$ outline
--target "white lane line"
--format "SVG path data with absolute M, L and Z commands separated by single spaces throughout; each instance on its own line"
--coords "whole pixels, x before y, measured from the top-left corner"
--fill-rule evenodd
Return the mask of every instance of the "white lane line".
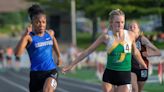
M 29 80 L 29 78 L 21 76 L 19 76 L 16 74 L 12 72 L 10 72 L 10 74 L 20 79 L 24 80 L 28 82 Z M 59 87 L 57 87 L 57 90 L 61 92 L 70 92 L 66 90 Z
M 23 86 L 16 83 L 7 79 L 7 78 L 0 76 L 0 79 L 11 85 L 16 87 L 26 92 L 29 92 L 28 89 Z
M 88 86 L 77 84 L 72 83 L 68 82 L 67 82 L 60 80 L 59 82 L 64 84 L 69 85 L 76 87 L 90 90 L 96 92 L 102 92 L 102 90 L 100 90 L 100 89 Z

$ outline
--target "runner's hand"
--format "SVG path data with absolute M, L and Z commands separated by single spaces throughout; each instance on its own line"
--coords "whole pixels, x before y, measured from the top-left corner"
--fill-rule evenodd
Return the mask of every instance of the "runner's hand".
M 148 69 L 147 65 L 145 64 L 143 65 L 141 65 L 140 68 L 143 69 Z
M 64 73 L 64 74 L 72 69 L 73 66 L 71 65 L 67 66 L 66 65 L 63 69 L 62 67 L 62 73 Z
M 31 31 L 32 33 L 32 24 L 30 24 L 26 29 L 24 35 L 28 35 Z

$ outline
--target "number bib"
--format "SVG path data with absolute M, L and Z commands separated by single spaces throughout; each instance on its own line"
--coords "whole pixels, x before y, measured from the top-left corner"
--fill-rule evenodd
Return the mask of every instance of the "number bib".
M 147 70 L 141 70 L 141 77 L 144 78 L 148 76 L 148 74 Z
M 136 42 L 136 46 L 139 50 L 140 52 L 141 50 L 141 43 L 142 42 L 138 41 Z
M 131 45 L 130 45 L 127 43 L 125 43 L 124 46 L 124 53 L 131 53 Z

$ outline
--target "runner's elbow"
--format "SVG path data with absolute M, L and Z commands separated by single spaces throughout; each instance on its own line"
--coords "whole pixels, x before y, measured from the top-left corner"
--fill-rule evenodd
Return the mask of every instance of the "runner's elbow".
M 16 51 L 14 52 L 15 56 L 19 56 L 17 57 L 21 56 L 21 53 L 19 51 Z

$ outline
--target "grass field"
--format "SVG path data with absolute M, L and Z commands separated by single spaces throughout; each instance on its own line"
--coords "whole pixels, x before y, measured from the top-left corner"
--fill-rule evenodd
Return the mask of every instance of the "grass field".
M 145 84 L 144 88 L 145 92 L 164 92 L 164 84 L 162 85 L 158 83 L 154 83 L 150 84 Z
M 85 49 L 90 46 L 93 42 L 92 41 L 92 35 L 86 32 L 77 32 L 77 46 L 80 48 Z M 101 51 L 105 50 L 105 44 L 104 46 L 103 44 L 99 46 L 96 50 Z M 97 38 L 99 35 L 101 34 L 97 34 Z
M 85 68 L 84 69 L 78 70 L 77 71 L 73 73 L 72 71 L 72 73 L 70 72 L 64 75 L 60 75 L 62 76 L 70 78 L 77 79 L 88 82 L 92 83 L 96 83 L 101 84 L 101 80 L 99 80 L 96 76 L 96 74 L 95 69 Z M 148 84 L 145 84 L 144 88 L 144 92 L 164 92 L 164 84 L 162 85 L 158 83 L 154 83 L 150 84 L 146 83 Z
M 75 72 L 71 72 L 67 73 L 64 75 L 63 74 L 60 76 L 64 76 L 70 78 L 74 78 L 82 80 L 88 82 L 98 83 L 102 81 L 98 80 L 97 76 L 96 78 L 96 73 L 95 69 L 87 68 L 85 68 L 81 70 L 76 70 Z

